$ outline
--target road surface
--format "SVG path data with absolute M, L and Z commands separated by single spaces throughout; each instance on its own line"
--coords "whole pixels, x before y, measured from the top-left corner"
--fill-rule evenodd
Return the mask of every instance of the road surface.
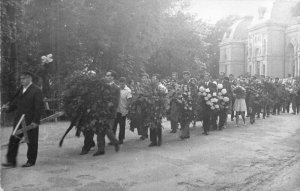
M 83 142 L 83 137 L 78 138 L 74 137 L 74 129 L 66 138 L 62 148 L 58 148 L 58 142 L 69 124 L 68 122 L 48 123 L 40 126 L 40 136 L 38 160 L 36 166 L 28 168 L 19 167 L 26 162 L 26 143 L 20 146 L 18 158 L 18 167 L 11 169 L 1 169 L 1 187 L 6 191 L 121 191 L 233 191 L 251 191 L 255 190 L 290 191 L 300 191 L 300 115 L 284 114 L 278 116 L 272 116 L 264 120 L 259 118 L 254 125 L 249 125 L 249 117 L 245 126 L 235 127 L 233 122 L 228 122 L 228 127 L 222 131 L 212 131 L 208 137 L 203 135 L 200 121 L 196 127 L 191 128 L 191 138 L 187 140 L 178 139 L 179 134 L 169 134 L 170 128 L 169 122 L 163 122 L 163 143 L 161 147 L 148 147 L 149 140 L 140 141 L 136 133 L 126 130 L 126 139 L 117 154 L 112 146 L 106 146 L 106 155 L 94 157 L 95 148 L 86 155 L 79 155 Z M 1 128 L 1 145 L 7 143 L 11 128 Z M 5 162 L 6 147 L 1 146 L 1 160 Z

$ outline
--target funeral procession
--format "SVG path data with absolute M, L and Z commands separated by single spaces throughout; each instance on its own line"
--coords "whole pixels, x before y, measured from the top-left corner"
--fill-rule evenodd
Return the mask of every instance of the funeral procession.
M 104 0 L 6 0 L 0 2 L 1 8 L 1 62 L 1 93 L 0 130 L 1 146 L 0 191 L 254 191 L 300 191 L 300 0 Z

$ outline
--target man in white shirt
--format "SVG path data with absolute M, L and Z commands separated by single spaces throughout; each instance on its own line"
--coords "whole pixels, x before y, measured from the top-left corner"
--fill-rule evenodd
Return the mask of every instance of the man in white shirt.
M 118 125 L 118 123 L 120 128 L 119 133 L 119 144 L 123 144 L 123 140 L 125 139 L 125 131 L 126 121 L 126 117 L 128 113 L 128 107 L 132 97 L 131 90 L 126 84 L 126 79 L 125 77 L 121 77 L 119 81 L 120 83 L 120 98 L 119 105 L 117 111 L 117 116 L 115 119 L 113 129 L 114 134 L 116 134 L 116 130 Z

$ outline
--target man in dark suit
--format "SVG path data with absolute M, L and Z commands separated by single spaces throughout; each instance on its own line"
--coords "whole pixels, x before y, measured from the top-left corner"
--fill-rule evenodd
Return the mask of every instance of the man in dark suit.
M 42 93 L 41 89 L 32 83 L 33 74 L 27 71 L 23 71 L 20 76 L 20 82 L 22 86 L 17 92 L 16 95 L 10 104 L 4 108 L 8 112 L 16 111 L 16 115 L 14 121 L 14 128 L 15 128 L 22 115 L 25 114 L 25 120 L 26 126 L 30 126 L 34 128 L 27 131 L 28 137 L 28 141 L 27 146 L 28 145 L 27 155 L 28 161 L 21 167 L 29 167 L 35 165 L 37 157 L 38 149 L 38 141 L 39 129 L 38 127 L 40 122 L 40 118 L 43 110 L 43 100 Z M 16 159 L 18 151 L 20 139 L 12 135 L 11 135 L 8 146 L 7 157 L 7 163 L 2 164 L 3 167 L 15 167 L 17 163 Z M 22 128 L 22 124 L 18 128 Z M 21 133 L 21 138 L 23 135 Z

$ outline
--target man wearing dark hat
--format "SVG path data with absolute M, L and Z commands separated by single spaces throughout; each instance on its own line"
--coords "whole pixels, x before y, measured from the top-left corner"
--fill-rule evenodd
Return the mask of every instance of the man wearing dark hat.
M 27 131 L 28 139 L 27 162 L 21 167 L 29 167 L 35 165 L 37 157 L 38 149 L 38 139 L 40 118 L 43 110 L 43 98 L 41 89 L 36 86 L 32 82 L 34 76 L 30 71 L 25 71 L 21 73 L 20 78 L 21 88 L 19 88 L 12 101 L 4 109 L 8 112 L 16 111 L 16 115 L 14 121 L 14 127 L 15 129 L 22 115 L 25 114 L 25 122 L 27 127 L 29 126 L 34 128 Z M 2 164 L 3 167 L 16 167 L 17 161 L 16 159 L 18 151 L 20 139 L 23 135 L 22 133 L 18 138 L 12 135 L 9 140 L 7 155 L 7 163 Z M 19 129 L 23 128 L 21 123 L 18 128 Z

